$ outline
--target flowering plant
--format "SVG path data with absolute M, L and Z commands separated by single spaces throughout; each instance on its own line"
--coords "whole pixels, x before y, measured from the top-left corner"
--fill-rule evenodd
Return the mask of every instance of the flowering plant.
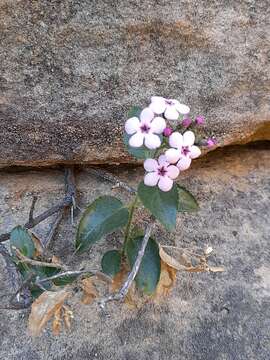
M 68 328 L 72 312 L 64 305 L 64 301 L 79 289 L 84 292 L 83 303 L 90 303 L 98 294 L 91 278 L 96 277 L 110 282 L 124 278 L 118 275 L 129 273 L 126 279 L 117 292 L 100 299 L 99 304 L 103 308 L 108 301 L 121 300 L 125 298 L 135 280 L 136 288 L 149 296 L 163 288 L 164 292 L 168 292 L 168 285 L 162 285 L 162 271 L 168 272 L 168 277 L 174 281 L 176 271 L 221 271 L 219 267 L 215 269 L 207 265 L 207 258 L 212 249 L 208 247 L 200 257 L 190 251 L 184 256 L 184 263 L 169 255 L 151 234 L 156 219 L 170 232 L 175 228 L 178 213 L 198 210 L 198 204 L 194 196 L 176 181 L 179 175 L 190 167 L 192 161 L 201 155 L 201 146 L 215 146 L 215 139 L 198 140 L 198 131 L 205 121 L 201 115 L 192 120 L 189 116 L 190 108 L 176 100 L 154 96 L 147 108 L 132 107 L 125 124 L 124 142 L 129 153 L 136 158 L 144 161 L 145 176 L 135 190 L 112 175 L 92 168 L 93 173 L 120 186 L 131 193 L 133 199 L 126 207 L 117 197 L 105 195 L 98 198 L 89 205 L 82 214 L 77 230 L 75 242 L 75 251 L 72 256 L 85 252 L 108 234 L 120 229 L 124 230 L 124 238 L 121 248 L 110 250 L 103 255 L 101 262 L 101 271 L 90 269 L 73 270 L 54 256 L 50 257 L 46 248 L 53 235 L 52 231 L 44 242 L 28 230 L 58 211 L 60 216 L 52 227 L 54 231 L 61 219 L 63 209 L 69 207 L 72 211 L 77 208 L 76 201 L 76 192 L 73 172 L 68 168 L 66 179 L 66 194 L 64 201 L 36 217 L 32 216 L 37 198 L 33 198 L 28 221 L 24 226 L 17 226 L 9 233 L 0 235 L 0 253 L 5 257 L 8 268 L 15 267 L 16 273 L 20 273 L 21 284 L 12 299 L 16 299 L 16 308 L 27 307 L 34 301 L 29 321 L 29 327 L 32 334 L 38 334 L 49 319 L 54 315 L 53 330 L 59 331 L 62 316 Z M 144 231 L 134 224 L 134 216 L 136 209 L 142 206 L 151 213 L 150 222 Z M 9 239 L 10 252 L 1 243 Z M 194 256 L 198 261 L 194 266 Z

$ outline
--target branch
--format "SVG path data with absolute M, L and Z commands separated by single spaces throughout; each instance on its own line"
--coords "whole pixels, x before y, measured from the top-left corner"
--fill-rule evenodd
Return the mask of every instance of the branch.
M 93 168 L 89 168 L 88 171 L 92 174 L 97 177 L 99 177 L 112 183 L 117 187 L 120 187 L 132 194 L 136 194 L 137 191 L 126 183 L 122 181 L 112 174 L 108 172 L 101 169 Z
M 32 201 L 31 207 L 29 213 L 29 222 L 33 221 L 33 216 L 36 202 L 37 202 L 38 197 L 35 195 L 34 194 Z
M 17 248 L 13 247 L 15 251 L 17 256 L 20 260 L 20 262 L 29 264 L 35 266 L 44 266 L 46 267 L 57 268 L 65 270 L 66 268 L 65 266 L 57 263 L 51 263 L 34 260 L 23 255 Z
M 29 216 L 29 221 L 23 226 L 27 229 L 30 229 L 34 227 L 45 220 L 49 217 L 63 209 L 70 206 L 74 206 L 76 193 L 74 179 L 73 170 L 67 168 L 65 178 L 66 176 L 66 190 L 67 192 L 63 200 L 49 209 L 45 211 L 41 214 L 36 217 L 32 217 L 33 209 L 33 202 L 32 204 Z M 10 232 L 0 235 L 0 243 L 6 241 L 10 238 Z
M 59 225 L 60 225 L 61 221 L 62 220 L 64 211 L 62 210 L 61 212 L 60 210 L 56 217 L 53 223 L 52 224 L 46 239 L 44 239 L 43 244 L 44 248 L 48 248 L 54 237 Z
M 107 302 L 114 301 L 122 301 L 126 296 L 139 270 L 145 251 L 147 245 L 152 231 L 154 226 L 154 222 L 153 221 L 148 224 L 145 233 L 140 250 L 139 251 L 135 262 L 132 269 L 127 278 L 127 279 L 121 288 L 117 293 L 110 295 L 104 298 L 99 301 L 99 304 L 102 309 L 104 309 Z

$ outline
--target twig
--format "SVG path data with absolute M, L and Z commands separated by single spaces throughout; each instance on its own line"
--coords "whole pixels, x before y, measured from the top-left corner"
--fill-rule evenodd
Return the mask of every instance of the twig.
M 10 282 L 14 291 L 16 291 L 18 287 L 18 285 L 21 281 L 21 275 L 20 273 L 16 267 L 8 251 L 4 245 L 2 244 L 0 244 L 0 253 L 3 257 L 6 265 L 7 274 L 8 272 Z
M 35 266 L 42 266 L 46 267 L 57 268 L 65 270 L 66 268 L 65 266 L 57 263 L 50 263 L 34 260 L 23 255 L 18 249 L 14 247 L 14 249 L 18 258 L 20 259 L 20 262 L 26 263 Z
M 102 309 L 104 309 L 107 303 L 111 301 L 119 301 L 123 300 L 126 296 L 132 283 L 134 280 L 139 270 L 145 251 L 147 245 L 152 231 L 154 226 L 154 222 L 153 221 L 148 224 L 145 233 L 140 250 L 139 251 L 135 262 L 132 269 L 127 278 L 127 279 L 121 288 L 117 293 L 110 295 L 104 298 L 99 301 L 99 304 Z
M 95 270 L 91 270 L 87 269 L 89 270 L 74 270 L 76 271 L 69 270 L 46 278 L 40 279 L 37 281 L 36 282 L 37 285 L 53 280 L 61 278 L 68 276 L 73 276 L 85 274 L 90 274 L 94 276 L 96 276 L 109 283 L 113 282 L 112 281 L 112 279 L 110 277 L 103 273 L 99 271 Z
M 106 171 L 100 169 L 94 168 L 89 168 L 88 171 L 92 174 L 97 177 L 99 177 L 112 183 L 116 186 L 120 187 L 132 194 L 136 194 L 136 190 L 130 186 L 126 183 L 122 181 L 112 174 Z
M 66 176 L 67 182 L 71 182 L 66 185 L 67 192 L 63 200 L 49 209 L 45 211 L 41 214 L 36 217 L 31 218 L 24 226 L 26 229 L 30 229 L 34 227 L 54 214 L 67 207 L 74 205 L 75 201 L 76 192 L 75 189 L 75 183 L 71 181 L 74 179 L 73 170 L 69 169 L 67 170 L 66 171 Z M 10 238 L 10 232 L 0 235 L 0 243 L 6 241 Z
M 48 248 L 53 239 L 63 217 L 63 209 L 61 212 L 60 210 L 56 217 L 54 221 L 51 226 L 50 230 L 46 238 L 44 239 L 43 244 L 44 248 Z
M 32 201 L 32 202 L 29 213 L 29 222 L 32 222 L 33 220 L 33 216 L 36 202 L 37 202 L 38 197 L 35 195 L 34 194 Z

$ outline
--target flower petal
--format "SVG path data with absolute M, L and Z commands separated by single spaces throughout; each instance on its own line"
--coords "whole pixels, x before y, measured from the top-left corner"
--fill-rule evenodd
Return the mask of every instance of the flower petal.
M 143 109 L 140 115 L 140 120 L 143 122 L 149 122 L 154 118 L 154 114 L 152 110 L 148 107 L 148 108 Z
M 183 135 L 183 145 L 186 146 L 192 146 L 194 144 L 195 140 L 195 136 L 193 132 L 191 131 L 186 131 Z
M 180 149 L 182 146 L 183 142 L 183 138 L 182 134 L 181 134 L 178 132 L 174 132 L 174 133 L 170 135 L 169 140 L 169 144 L 171 147 L 178 148 Z
M 167 166 L 166 167 L 170 164 L 169 163 L 166 156 L 163 154 L 164 155 L 160 155 L 158 159 L 158 161 L 159 165 L 163 166 Z
M 140 122 L 138 118 L 137 117 L 133 117 L 129 119 L 128 119 L 125 124 L 125 129 L 126 133 L 130 135 L 133 134 L 138 131 L 140 126 Z
M 159 189 L 165 192 L 170 191 L 173 185 L 173 180 L 171 179 L 167 176 L 162 176 L 164 177 L 160 177 L 160 179 L 158 183 L 158 187 L 161 188 Z
M 177 166 L 180 170 L 181 171 L 187 170 L 190 166 L 191 162 L 192 161 L 190 157 L 185 156 L 183 157 L 178 161 Z
M 176 108 L 179 113 L 184 115 L 189 114 L 190 110 L 189 106 L 182 104 L 177 101 L 175 105 Z
M 163 97 L 162 97 L 155 96 L 151 97 L 151 105 L 150 103 L 149 107 L 154 113 L 158 114 L 162 114 L 165 110 L 166 109 L 165 100 Z
M 167 176 L 172 179 L 176 179 L 177 178 L 179 174 L 179 170 L 176 166 L 172 165 L 170 165 L 169 167 L 168 165 L 167 172 Z
M 154 171 L 158 168 L 158 162 L 154 159 L 146 159 L 144 162 L 144 169 L 149 172 Z
M 191 159 L 194 159 L 200 156 L 201 155 L 201 151 L 199 147 L 194 145 L 193 146 L 192 145 L 190 149 L 190 153 L 189 155 Z
M 145 137 L 145 146 L 149 149 L 155 149 L 161 146 L 161 141 L 158 135 L 153 134 L 149 133 L 144 135 Z
M 158 181 L 160 177 L 156 172 L 149 172 L 151 173 L 147 173 L 144 178 L 144 184 L 148 186 L 156 186 Z
M 161 134 L 166 127 L 166 123 L 164 118 L 160 117 L 155 117 L 150 124 L 151 130 L 153 132 L 159 134 Z
M 165 118 L 169 120 L 177 120 L 179 116 L 179 115 L 178 111 L 177 111 L 175 106 L 167 106 L 164 114 Z
M 180 158 L 181 157 L 181 153 L 179 149 L 169 148 L 171 149 L 169 149 L 165 152 L 165 156 L 166 156 L 168 162 L 173 164 L 177 162 Z
M 130 137 L 129 141 L 129 145 L 132 147 L 141 147 L 143 144 L 144 136 L 143 134 L 138 132 L 139 133 L 136 133 Z

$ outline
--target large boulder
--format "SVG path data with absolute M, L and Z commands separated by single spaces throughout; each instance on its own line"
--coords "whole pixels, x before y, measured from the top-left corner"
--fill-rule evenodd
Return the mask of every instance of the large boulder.
M 185 1 L 103 1 L 68 0 L 58 1 L 33 1 L 3 0 L 0 6 L 0 24 L 1 40 L 0 59 L 1 69 L 0 84 L 1 88 L 0 105 L 0 166 L 17 165 L 51 165 L 62 163 L 108 163 L 129 161 L 121 143 L 121 132 L 128 108 L 134 104 L 147 104 L 151 95 L 162 95 L 176 98 L 191 105 L 193 114 L 204 114 L 208 121 L 206 133 L 216 134 L 220 146 L 270 138 L 269 51 L 269 3 L 265 0 L 251 2 L 203 1 L 199 0 Z

